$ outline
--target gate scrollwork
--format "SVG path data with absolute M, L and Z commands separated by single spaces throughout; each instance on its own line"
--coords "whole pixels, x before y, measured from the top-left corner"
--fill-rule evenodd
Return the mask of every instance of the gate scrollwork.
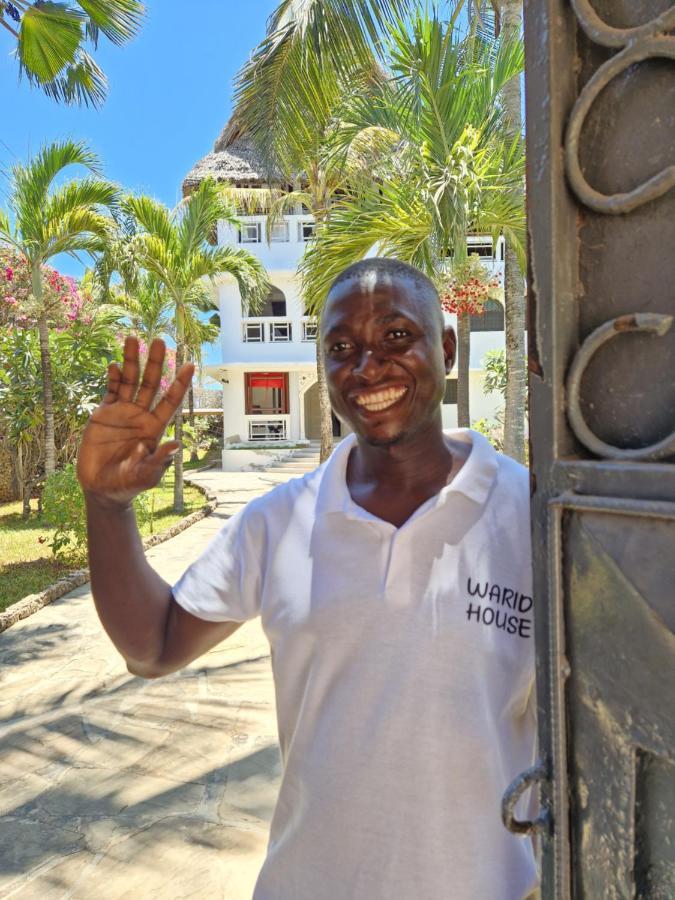
M 660 197 L 675 186 L 675 164 L 669 166 L 629 192 L 606 195 L 591 187 L 582 172 L 579 159 L 580 136 L 586 117 L 599 95 L 610 82 L 633 64 L 652 58 L 666 58 L 675 60 L 675 38 L 666 34 L 675 28 L 675 5 L 645 25 L 624 29 L 614 28 L 601 19 L 587 0 L 571 0 L 572 6 L 582 28 L 591 40 L 603 46 L 623 48 L 619 53 L 600 66 L 582 90 L 572 110 L 565 139 L 565 159 L 568 178 L 574 192 L 582 203 L 596 212 L 615 215 L 628 213 Z
M 632 315 L 621 316 L 607 322 L 595 329 L 585 340 L 576 355 L 567 378 L 566 386 L 568 419 L 577 439 L 590 450 L 600 457 L 620 460 L 654 460 L 665 457 L 675 455 L 675 432 L 658 442 L 642 448 L 620 448 L 604 442 L 593 433 L 586 422 L 580 407 L 580 386 L 582 377 L 591 358 L 602 345 L 618 335 L 630 332 L 651 332 L 662 337 L 672 326 L 673 316 L 653 313 L 637 313 Z
M 627 214 L 662 196 L 675 186 L 675 164 L 670 165 L 632 190 L 608 195 L 602 193 L 591 186 L 582 172 L 579 157 L 580 136 L 588 113 L 602 91 L 617 77 L 632 65 L 654 58 L 675 59 L 675 37 L 669 34 L 675 27 L 675 5 L 643 25 L 627 28 L 616 28 L 604 21 L 593 8 L 588 0 L 569 0 L 580 26 L 591 41 L 604 47 L 621 48 L 619 52 L 598 68 L 583 88 L 572 109 L 565 136 L 565 164 L 569 184 L 580 202 L 597 213 L 609 215 Z M 632 331 L 646 331 L 662 336 L 670 329 L 674 317 L 653 313 L 638 313 L 612 319 L 602 325 L 586 338 L 575 356 L 566 381 L 567 416 L 574 434 L 585 447 L 599 457 L 626 461 L 653 460 L 675 455 L 675 433 L 652 445 L 641 448 L 620 448 L 604 442 L 593 433 L 586 422 L 580 407 L 580 389 L 581 379 L 591 357 L 607 341 L 619 334 Z

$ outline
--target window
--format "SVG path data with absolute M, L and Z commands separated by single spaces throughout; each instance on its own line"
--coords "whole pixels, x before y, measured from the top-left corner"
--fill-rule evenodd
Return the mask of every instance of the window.
M 298 240 L 302 242 L 307 242 L 314 236 L 315 230 L 315 222 L 298 222 Z
M 244 342 L 264 342 L 264 325 L 260 321 L 255 323 L 243 323 L 243 338 Z
M 270 242 L 289 242 L 289 231 L 288 222 L 282 221 L 273 225 L 270 232 Z
M 316 321 L 302 321 L 302 341 L 315 341 L 317 337 L 317 332 L 318 326 Z
M 276 287 L 272 286 L 271 290 L 259 315 L 263 317 L 273 317 L 278 318 L 286 316 L 286 301 L 283 292 Z
M 290 322 L 282 322 L 280 323 L 270 323 L 269 327 L 270 331 L 270 335 L 269 338 L 271 342 L 290 342 L 292 339 L 292 330 Z
M 288 414 L 288 373 L 245 373 L 245 411 L 247 415 L 273 415 Z
M 491 240 L 487 239 L 487 240 L 474 243 L 467 243 L 467 255 L 477 255 L 482 258 L 493 259 L 493 248 Z
M 472 332 L 499 331 L 504 331 L 504 313 L 503 306 L 498 301 L 492 300 L 487 300 L 484 305 L 482 314 L 478 315 L 472 315 L 470 318 L 470 327 Z
M 443 405 L 448 405 L 457 404 L 457 378 L 446 379 L 445 390 L 445 394 L 443 400 Z
M 239 243 L 261 243 L 261 223 L 242 223 L 239 228 Z

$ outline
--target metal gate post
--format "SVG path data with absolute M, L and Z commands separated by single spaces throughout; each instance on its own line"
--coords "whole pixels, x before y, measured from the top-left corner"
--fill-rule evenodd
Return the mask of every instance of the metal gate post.
M 525 0 L 527 147 L 528 152 L 530 419 L 540 766 L 528 779 L 540 778 L 544 898 L 675 898 L 675 335 L 675 97 L 675 7 L 670 0 Z

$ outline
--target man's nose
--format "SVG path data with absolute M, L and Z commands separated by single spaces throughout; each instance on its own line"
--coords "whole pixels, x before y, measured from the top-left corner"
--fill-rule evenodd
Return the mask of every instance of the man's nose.
M 364 349 L 361 354 L 358 362 L 353 371 L 356 376 L 365 381 L 373 381 L 380 377 L 382 369 L 389 362 L 372 350 L 368 349 Z

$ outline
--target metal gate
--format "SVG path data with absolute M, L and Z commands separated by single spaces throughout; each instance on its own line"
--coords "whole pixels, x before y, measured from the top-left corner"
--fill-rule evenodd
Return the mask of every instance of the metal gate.
M 539 777 L 542 813 L 536 825 L 543 835 L 543 898 L 675 898 L 675 331 L 671 318 L 675 311 L 675 5 L 665 0 L 525 0 L 528 172 L 532 506 L 537 613 L 536 630 L 541 767 L 523 783 Z

